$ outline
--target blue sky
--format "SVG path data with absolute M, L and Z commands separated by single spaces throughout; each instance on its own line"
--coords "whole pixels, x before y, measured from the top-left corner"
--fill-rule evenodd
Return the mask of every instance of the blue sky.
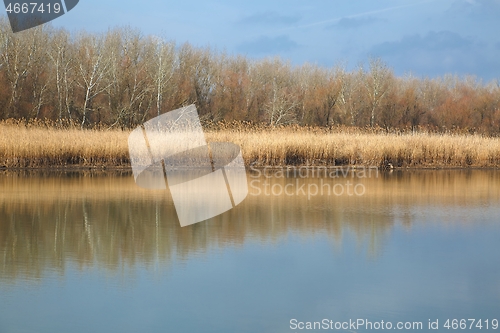
M 54 21 L 53 25 L 64 27 L 72 31 L 80 29 L 97 32 L 118 26 L 129 26 L 137 28 L 145 34 L 155 34 L 178 43 L 189 42 L 197 46 L 207 46 L 232 54 L 242 54 L 257 59 L 277 55 L 298 65 L 307 62 L 325 66 L 333 66 L 342 62 L 350 70 L 371 57 L 380 57 L 400 75 L 408 73 L 421 77 L 426 76 L 434 77 L 448 73 L 461 75 L 472 74 L 486 81 L 500 78 L 500 0 L 414 0 L 410 1 L 378 0 L 345 1 L 337 0 L 244 0 L 186 0 L 180 1 L 80 0 L 78 6 L 64 16 Z

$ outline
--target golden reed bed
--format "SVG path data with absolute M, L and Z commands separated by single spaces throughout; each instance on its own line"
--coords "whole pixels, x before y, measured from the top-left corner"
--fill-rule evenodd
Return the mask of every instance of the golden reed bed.
M 500 139 L 473 135 L 431 134 L 427 133 L 403 134 L 370 133 L 361 130 L 290 127 L 280 128 L 247 128 L 239 126 L 234 128 L 225 128 L 214 130 L 207 130 L 206 137 L 208 142 L 227 141 L 240 145 L 246 164 L 278 166 L 291 165 L 356 165 L 389 167 L 500 167 Z M 59 129 L 52 127 L 15 124 L 0 123 L 0 168 L 93 167 L 130 167 L 127 143 L 129 131 L 114 130 L 82 130 L 74 128 Z

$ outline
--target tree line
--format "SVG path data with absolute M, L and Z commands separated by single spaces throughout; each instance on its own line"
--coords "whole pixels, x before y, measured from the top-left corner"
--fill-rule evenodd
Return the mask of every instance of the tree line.
M 13 34 L 5 17 L 0 19 L 0 119 L 49 119 L 59 123 L 74 123 L 83 128 L 97 126 L 131 128 L 157 115 L 194 102 L 203 120 L 216 123 L 220 121 L 240 121 L 277 126 L 291 124 L 307 126 L 332 126 L 379 127 L 389 130 L 419 130 L 448 131 L 459 130 L 494 135 L 500 134 L 500 80 L 484 83 L 472 76 L 460 77 L 449 75 L 437 78 L 419 78 L 411 75 L 397 76 L 381 59 L 370 59 L 367 65 L 349 71 L 340 65 L 329 68 L 308 64 L 297 66 L 278 58 L 255 60 L 242 56 L 233 56 L 207 48 L 195 47 L 187 43 L 180 45 L 155 36 L 145 36 L 132 28 L 115 28 L 104 33 L 70 32 L 47 25 Z

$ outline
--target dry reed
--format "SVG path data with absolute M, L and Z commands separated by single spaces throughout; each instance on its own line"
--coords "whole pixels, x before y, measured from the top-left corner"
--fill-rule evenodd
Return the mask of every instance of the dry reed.
M 325 129 L 292 127 L 271 130 L 267 129 L 248 130 L 225 130 L 207 133 L 208 141 L 229 141 L 240 145 L 246 162 L 261 165 L 279 166 L 284 165 L 349 165 L 409 167 L 498 167 L 500 163 L 500 139 L 473 135 L 437 134 L 425 133 L 403 134 L 366 133 L 361 130 L 350 130 L 346 132 L 338 129 L 329 130 Z
M 358 165 L 387 167 L 500 167 L 500 139 L 473 135 L 417 133 L 394 134 L 378 133 L 349 129 L 330 129 L 295 127 L 273 128 L 242 126 L 231 127 L 207 130 L 206 137 L 208 142 L 226 141 L 238 144 L 242 149 L 244 158 L 247 164 L 278 166 L 287 165 Z M 129 132 L 120 130 L 82 130 L 74 128 L 56 128 L 48 126 L 31 126 L 5 123 L 0 123 L 0 168 L 87 167 L 126 167 L 130 165 L 127 142 Z
M 0 167 L 9 168 L 61 167 L 121 166 L 129 165 L 129 159 L 127 145 L 128 132 L 117 130 L 82 130 L 75 128 L 66 128 L 59 129 L 51 127 L 33 126 L 27 126 L 20 124 L 0 124 Z

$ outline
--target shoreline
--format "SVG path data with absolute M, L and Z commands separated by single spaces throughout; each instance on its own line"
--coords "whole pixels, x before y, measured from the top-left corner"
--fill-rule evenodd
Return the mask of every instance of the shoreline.
M 11 168 L 0 167 L 0 173 L 28 171 L 43 172 L 88 172 L 111 173 L 115 172 L 128 173 L 132 173 L 132 166 L 85 166 L 71 165 L 69 166 L 51 166 L 29 167 L 9 167 Z M 418 171 L 476 171 L 482 170 L 487 171 L 500 171 L 500 166 L 487 166 L 483 167 L 479 166 L 412 166 L 410 167 L 405 167 L 383 168 L 377 167 L 378 172 L 388 172 L 401 171 L 405 172 Z M 278 170 L 298 168 L 308 170 L 312 170 L 318 168 L 325 168 L 329 171 L 334 170 L 350 170 L 357 171 L 372 168 L 376 166 L 349 165 L 325 166 L 327 165 L 268 165 L 250 166 L 246 165 L 245 170 L 250 173 L 252 168 L 258 170 Z

